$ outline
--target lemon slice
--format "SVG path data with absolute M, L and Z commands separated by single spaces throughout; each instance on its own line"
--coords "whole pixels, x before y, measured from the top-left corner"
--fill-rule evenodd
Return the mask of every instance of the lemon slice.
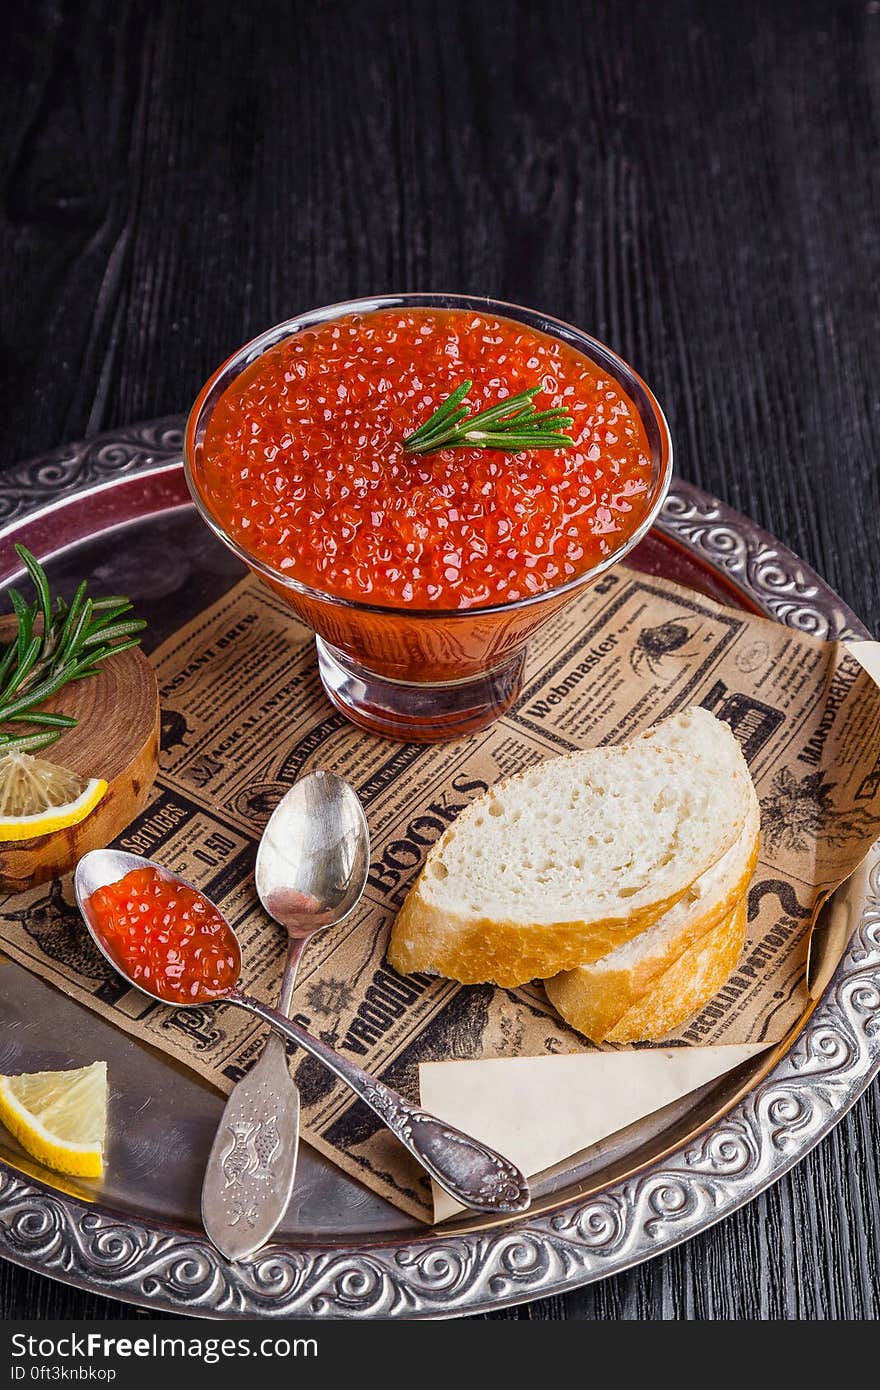
M 36 758 L 25 753 L 10 753 L 0 758 L 0 841 L 13 841 L 45 835 L 76 824 L 90 814 L 107 791 L 107 781 L 97 778 L 87 779 L 76 773 L 45 760 Z
M 0 1121 L 31 1155 L 45 1165 L 63 1173 L 81 1177 L 100 1177 L 103 1171 L 103 1154 L 106 1125 L 108 1087 L 106 1062 L 96 1063 L 76 1070 L 43 1072 L 0 1077 Z

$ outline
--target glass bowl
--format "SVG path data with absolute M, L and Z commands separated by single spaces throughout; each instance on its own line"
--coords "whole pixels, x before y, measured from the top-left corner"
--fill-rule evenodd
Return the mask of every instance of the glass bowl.
M 490 299 L 438 294 L 399 294 L 353 300 L 310 311 L 279 324 L 242 347 L 212 374 L 197 398 L 187 422 L 184 455 L 187 480 L 197 509 L 210 528 L 246 565 L 287 602 L 301 620 L 315 632 L 319 673 L 329 701 L 355 724 L 388 738 L 426 742 L 466 736 L 489 724 L 511 706 L 521 690 L 528 637 L 623 558 L 645 536 L 661 508 L 672 476 L 672 445 L 664 415 L 649 388 L 622 359 L 596 339 L 563 322 L 522 307 Z M 398 307 L 467 310 L 521 322 L 532 329 L 566 342 L 616 381 L 638 411 L 647 436 L 652 466 L 648 507 L 640 526 L 601 562 L 553 589 L 504 603 L 466 609 L 410 609 L 356 601 L 318 590 L 269 565 L 228 533 L 212 510 L 210 493 L 204 485 L 202 458 L 207 429 L 216 403 L 231 383 L 263 353 L 303 330 L 340 316 Z

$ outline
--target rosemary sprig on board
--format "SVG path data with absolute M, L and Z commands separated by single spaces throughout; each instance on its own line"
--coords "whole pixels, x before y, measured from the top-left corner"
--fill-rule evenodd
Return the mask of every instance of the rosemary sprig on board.
M 37 597 L 30 604 L 13 588 L 8 592 L 18 624 L 17 635 L 0 649 L 0 727 L 8 724 L 34 726 L 34 733 L 0 728 L 0 756 L 12 752 L 32 752 L 49 746 L 78 721 L 72 716 L 41 711 L 38 707 L 70 683 L 98 673 L 107 658 L 138 644 L 145 620 L 124 617 L 133 607 L 125 596 L 109 596 L 97 599 L 87 598 L 87 582 L 81 582 L 69 604 L 59 596 L 53 600 L 44 569 L 24 545 L 14 546 L 33 583 Z
M 525 390 L 471 416 L 464 403 L 474 383 L 466 379 L 422 425 L 403 439 L 404 448 L 411 453 L 422 454 L 449 447 L 490 448 L 516 452 L 533 449 L 557 449 L 571 447 L 574 442 L 565 432 L 573 426 L 573 418 L 562 408 L 537 411 L 532 401 L 542 388 L 538 386 Z

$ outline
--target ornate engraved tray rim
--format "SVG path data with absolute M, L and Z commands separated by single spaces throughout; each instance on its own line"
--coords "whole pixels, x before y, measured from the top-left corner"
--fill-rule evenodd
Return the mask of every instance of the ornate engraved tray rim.
M 753 1198 L 797 1163 L 846 1113 L 880 1069 L 880 860 L 869 865 L 868 886 L 849 947 L 823 997 L 787 1051 L 728 1110 L 699 1134 L 629 1175 L 553 1210 L 488 1230 L 426 1233 L 404 1241 L 385 1238 L 347 1249 L 325 1245 L 274 1245 L 251 1261 L 232 1266 L 198 1233 L 118 1214 L 61 1193 L 0 1161 L 0 1254 L 19 1265 L 101 1294 L 166 1311 L 208 1317 L 446 1317 L 466 1315 L 564 1291 L 622 1270 L 694 1236 Z M 711 568 L 752 605 L 786 625 L 827 638 L 869 636 L 863 625 L 811 569 L 757 525 L 691 485 L 675 479 L 658 529 Z M 131 474 L 158 474 L 181 455 L 182 421 L 171 417 L 100 436 L 17 466 L 0 484 L 0 550 L 9 551 L 11 533 L 37 513 L 49 519 L 57 501 L 83 491 L 98 493 Z

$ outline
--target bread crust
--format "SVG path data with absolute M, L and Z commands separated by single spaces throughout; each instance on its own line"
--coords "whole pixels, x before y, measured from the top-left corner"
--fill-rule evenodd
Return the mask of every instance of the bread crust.
M 677 960 L 729 917 L 746 893 L 756 867 L 761 836 L 757 833 L 739 878 L 726 893 L 712 902 L 705 912 L 688 923 L 660 950 L 628 967 L 613 968 L 607 964 L 600 972 L 576 969 L 568 971 L 545 981 L 545 988 L 550 1001 L 567 1022 L 593 1041 L 601 1042 L 610 1038 L 616 1026 L 654 987 L 659 988 L 663 976 Z
M 673 897 L 655 903 L 627 917 L 602 921 L 524 924 L 518 921 L 459 917 L 424 901 L 416 882 L 393 925 L 387 956 L 390 963 L 401 974 L 420 972 L 436 973 L 466 984 L 491 982 L 508 989 L 598 960 L 658 921 L 688 890 L 689 884 Z
M 723 986 L 736 967 L 743 949 L 747 932 L 747 900 L 743 897 L 731 914 L 706 933 L 702 939 L 680 956 L 642 999 L 631 1008 L 607 1035 L 606 1041 L 617 1044 L 659 1040 L 702 1009 Z

